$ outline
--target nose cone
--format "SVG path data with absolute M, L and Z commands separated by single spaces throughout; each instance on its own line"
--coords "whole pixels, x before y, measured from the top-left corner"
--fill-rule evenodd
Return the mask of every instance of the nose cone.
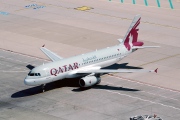
M 24 84 L 27 85 L 29 85 L 29 80 L 25 78 L 24 80 Z
M 27 85 L 33 86 L 35 83 L 36 82 L 32 79 L 29 79 L 25 78 L 24 80 L 24 84 Z

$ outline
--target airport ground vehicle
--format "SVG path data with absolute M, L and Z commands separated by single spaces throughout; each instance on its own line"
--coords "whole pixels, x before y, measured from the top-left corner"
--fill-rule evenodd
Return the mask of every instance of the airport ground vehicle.
M 137 116 L 139 115 L 131 117 L 130 116 L 130 120 L 164 120 L 156 115 L 141 115 Z

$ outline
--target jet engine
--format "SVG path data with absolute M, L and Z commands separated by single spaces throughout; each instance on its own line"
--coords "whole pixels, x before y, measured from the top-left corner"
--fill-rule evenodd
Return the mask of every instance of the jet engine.
M 92 76 L 88 76 L 81 78 L 79 81 L 79 85 L 82 87 L 89 87 L 96 84 L 100 83 L 101 79 L 100 77 Z

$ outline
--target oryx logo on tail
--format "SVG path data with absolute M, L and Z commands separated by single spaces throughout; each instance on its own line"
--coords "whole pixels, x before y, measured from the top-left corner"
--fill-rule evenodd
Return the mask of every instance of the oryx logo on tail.
M 137 15 L 137 17 L 136 15 L 132 22 L 123 40 L 123 42 L 128 51 L 130 51 L 133 46 L 142 46 L 143 44 L 143 42 L 137 42 L 138 37 L 138 33 L 139 29 L 137 27 L 139 26 L 141 17 L 139 16 L 141 15 Z

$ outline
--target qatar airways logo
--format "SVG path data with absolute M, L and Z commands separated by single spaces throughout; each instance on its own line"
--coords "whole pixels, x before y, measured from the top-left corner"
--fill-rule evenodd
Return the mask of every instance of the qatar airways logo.
M 50 70 L 50 74 L 56 76 L 58 75 L 56 74 L 58 74 L 72 70 L 79 68 L 78 64 L 79 65 L 77 62 L 72 64 L 62 66 L 57 68 L 53 68 Z
M 138 21 L 137 19 L 137 21 L 132 28 L 125 39 L 124 44 L 128 51 L 130 51 L 132 46 L 133 46 L 133 44 L 137 42 L 138 34 L 138 30 L 140 29 L 136 28 L 139 26 L 140 22 L 140 17 Z
M 97 59 L 96 55 L 93 56 L 85 58 L 81 58 L 83 59 L 83 62 L 87 62 L 91 60 Z

